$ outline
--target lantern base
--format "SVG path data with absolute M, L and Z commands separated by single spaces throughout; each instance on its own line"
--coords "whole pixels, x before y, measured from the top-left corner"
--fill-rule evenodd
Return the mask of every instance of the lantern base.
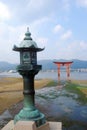
M 17 121 L 21 120 L 19 121 L 35 121 L 37 127 L 39 127 L 39 126 L 44 124 L 45 123 L 46 123 L 45 117 L 43 113 L 39 112 L 39 110 L 35 109 L 36 110 L 31 110 L 27 108 L 24 108 L 15 116 L 14 121 L 14 125 Z

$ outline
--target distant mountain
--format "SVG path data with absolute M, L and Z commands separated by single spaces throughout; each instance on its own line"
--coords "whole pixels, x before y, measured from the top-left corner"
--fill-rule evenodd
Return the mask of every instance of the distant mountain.
M 4 61 L 1 61 L 0 64 L 0 71 L 4 71 L 15 70 L 16 64 L 12 64 Z
M 71 61 L 73 61 L 72 68 L 76 68 L 74 69 L 81 68 L 87 68 L 87 61 L 74 59 Z
M 63 61 L 61 62 L 65 61 L 69 61 L 70 60 L 58 59 L 60 60 L 54 59 L 56 60 L 43 60 L 37 61 L 39 62 L 37 63 L 42 65 L 42 69 L 44 70 L 48 70 L 53 69 L 53 70 L 57 69 L 57 66 L 52 62 L 57 61 Z M 80 68 L 78 69 L 83 68 L 87 68 L 87 61 L 80 60 L 76 59 L 74 59 L 70 61 L 74 61 L 73 62 L 71 66 L 72 69 L 77 69 Z
M 69 60 L 59 59 L 60 60 L 55 59 L 53 60 L 40 60 L 39 59 L 38 64 L 42 65 L 42 70 L 53 70 L 57 69 L 57 66 L 52 62 L 57 61 L 67 61 Z M 78 69 L 83 68 L 87 68 L 87 61 L 80 60 L 76 59 L 74 59 L 70 61 L 73 61 L 73 64 L 71 66 L 72 69 Z M 15 70 L 17 65 L 18 64 L 13 64 L 6 62 L 2 61 L 1 63 L 0 61 L 0 71 L 4 71 Z
M 53 60 L 41 60 L 37 62 L 39 63 L 38 64 L 42 65 L 42 69 L 45 70 L 49 70 L 56 69 L 56 65 L 54 65 Z

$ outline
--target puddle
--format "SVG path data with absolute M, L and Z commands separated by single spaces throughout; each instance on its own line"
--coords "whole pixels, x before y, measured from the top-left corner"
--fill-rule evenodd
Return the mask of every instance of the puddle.
M 82 105 L 78 99 L 78 94 L 74 93 L 70 93 L 64 89 L 56 89 L 56 87 L 49 87 L 51 88 L 47 87 L 49 88 L 43 88 L 39 90 L 36 90 L 36 103 L 39 104 L 40 104 L 40 106 L 43 110 L 44 113 L 46 113 L 46 116 L 48 120 L 55 121 L 62 121 L 64 125 L 63 128 L 63 130 L 74 130 L 72 129 L 80 130 L 81 127 L 81 130 L 86 130 L 87 128 L 87 104 Z

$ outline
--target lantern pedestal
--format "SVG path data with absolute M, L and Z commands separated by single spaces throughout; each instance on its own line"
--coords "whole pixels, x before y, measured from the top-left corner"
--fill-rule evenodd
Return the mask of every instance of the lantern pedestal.
M 38 127 L 44 124 L 45 122 L 45 118 L 44 114 L 40 113 L 37 109 L 35 110 L 29 111 L 31 110 L 26 109 L 28 110 L 25 109 L 22 109 L 19 113 L 19 114 L 15 116 L 14 121 L 15 124 L 17 121 L 33 121 L 31 120 L 35 121 L 36 126 Z
M 17 68 L 17 70 L 23 77 L 24 91 L 23 89 L 24 99 L 24 105 L 23 109 L 19 112 L 19 114 L 15 116 L 14 120 L 14 124 L 15 123 L 20 120 L 27 121 L 31 120 L 32 122 L 32 120 L 35 121 L 37 127 L 44 124 L 46 122 L 45 119 L 44 113 L 43 115 L 37 108 L 36 110 L 34 98 L 35 93 L 34 86 L 34 78 L 35 74 L 37 74 L 41 68 L 41 65 L 37 65 L 33 67 L 33 65 L 31 68 L 27 68 L 25 65 L 25 67 L 21 65 L 20 64 Z

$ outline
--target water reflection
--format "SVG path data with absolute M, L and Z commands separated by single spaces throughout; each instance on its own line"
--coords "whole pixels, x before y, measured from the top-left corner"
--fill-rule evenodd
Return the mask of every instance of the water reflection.
M 63 130 L 68 130 L 66 129 L 72 130 L 74 129 L 78 130 L 82 129 L 80 130 L 86 130 L 87 128 L 87 103 L 83 105 L 82 102 L 78 101 L 78 94 L 70 93 L 66 91 L 68 90 L 63 89 L 59 89 L 59 91 L 57 87 L 49 87 L 51 88 L 47 87 L 49 88 L 44 88 L 40 90 L 37 90 L 36 93 L 36 100 L 37 104 L 40 104 L 40 106 L 44 113 L 45 113 L 48 120 L 62 121 L 64 125 Z

